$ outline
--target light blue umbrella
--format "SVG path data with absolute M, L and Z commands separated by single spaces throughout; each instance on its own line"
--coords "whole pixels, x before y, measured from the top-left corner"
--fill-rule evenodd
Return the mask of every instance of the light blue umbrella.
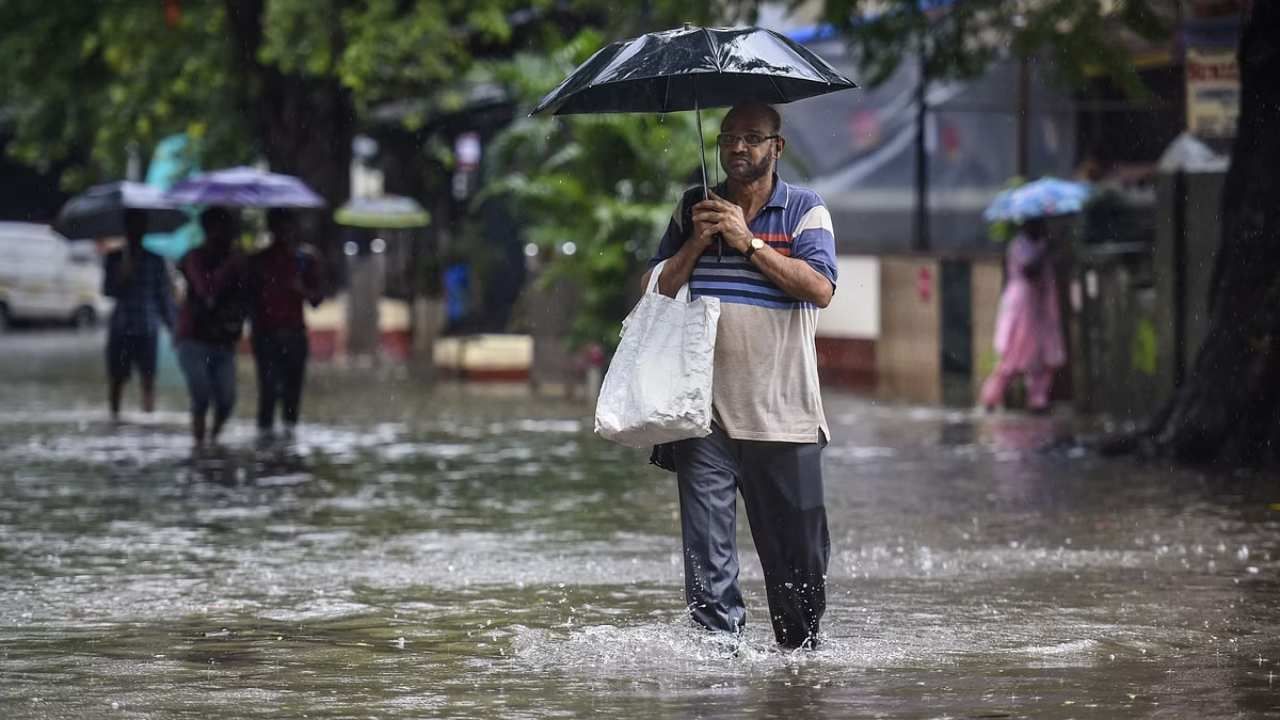
M 1028 219 L 1068 214 L 1081 211 L 1090 193 L 1089 184 L 1047 177 L 999 193 L 984 212 L 984 217 L 988 222 L 1007 221 L 1021 222 Z

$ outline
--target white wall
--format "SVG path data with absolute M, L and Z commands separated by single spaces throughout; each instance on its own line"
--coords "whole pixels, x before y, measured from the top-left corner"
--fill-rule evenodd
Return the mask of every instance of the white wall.
M 837 289 L 830 305 L 819 313 L 817 332 L 818 337 L 839 338 L 876 339 L 880 337 L 880 260 L 874 256 L 839 256 L 837 260 L 838 278 Z

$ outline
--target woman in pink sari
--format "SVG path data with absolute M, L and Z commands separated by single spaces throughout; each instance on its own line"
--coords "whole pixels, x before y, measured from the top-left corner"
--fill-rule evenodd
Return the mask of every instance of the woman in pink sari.
M 1018 373 L 1024 374 L 1028 395 L 1028 409 L 1034 412 L 1047 412 L 1055 371 L 1064 365 L 1066 357 L 1061 329 L 1056 280 L 1050 252 L 1050 243 L 1043 220 L 1028 220 L 1010 243 L 1007 253 L 1008 281 L 1001 298 L 993 347 L 999 356 L 998 365 L 982 387 L 981 402 L 989 411 L 1001 404 L 1008 385 Z

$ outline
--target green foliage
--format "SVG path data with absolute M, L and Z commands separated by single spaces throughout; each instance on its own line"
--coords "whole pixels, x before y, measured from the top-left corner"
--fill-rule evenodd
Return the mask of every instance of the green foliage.
M 926 11 L 931 4 L 918 0 L 825 0 L 822 10 L 825 20 L 847 34 L 870 83 L 886 80 L 904 57 L 917 57 L 923 52 L 928 77 L 941 79 L 970 77 L 981 73 L 999 57 L 1042 58 L 1049 61 L 1051 69 L 1067 83 L 1080 84 L 1088 73 L 1098 71 L 1108 74 L 1132 93 L 1142 94 L 1142 85 L 1121 37 L 1128 35 L 1152 41 L 1167 39 L 1176 14 L 1173 0 L 958 0 L 940 11 Z M 802 0 L 790 0 L 792 8 L 802 4 Z M 873 9 L 880 12 L 870 17 L 864 16 Z
M 63 183 L 70 188 L 122 176 L 131 144 L 145 157 L 158 138 L 182 131 L 201 139 L 211 158 L 220 161 L 242 160 L 241 143 L 246 129 L 227 108 L 234 105 L 225 23 L 221 3 L 188 3 L 181 23 L 172 28 L 166 26 L 161 2 L 50 0 L 4 0 L 4 25 L 10 29 L 0 34 L 0 97 L 15 139 L 8 150 L 17 160 L 43 170 L 67 161 L 77 162 Z
M 460 21 L 463 3 L 455 2 L 406 4 L 397 0 L 369 0 L 347 10 L 343 17 L 347 43 L 338 72 L 343 83 L 353 91 L 361 104 L 387 98 L 414 94 L 422 88 L 446 81 L 470 61 L 466 46 L 466 36 L 453 30 L 454 20 Z M 478 13 L 489 8 L 513 3 L 490 0 L 478 0 L 472 3 Z M 297 0 L 306 6 L 307 0 Z
M 157 139 L 181 131 L 202 139 L 205 167 L 252 161 L 262 154 L 256 110 L 273 99 L 263 95 L 236 51 L 259 39 L 242 35 L 242 24 L 228 23 L 227 6 L 243 12 L 257 7 L 254 2 L 182 2 L 180 22 L 170 27 L 160 0 L 4 0 L 0 5 L 0 119 L 16 136 L 8 151 L 20 161 L 43 170 L 68 162 L 73 164 L 62 183 L 70 189 L 123 176 L 131 145 L 146 158 Z M 262 0 L 261 15 L 246 25 L 262 31 L 255 62 L 290 77 L 335 79 L 351 93 L 358 110 L 385 99 L 426 96 L 457 79 L 473 65 L 472 45 L 507 42 L 513 32 L 507 19 L 515 10 L 546 9 L 552 1 L 488 0 Z
M 359 15 L 339 12 L 342 3 L 326 0 L 270 0 L 265 2 L 261 19 L 263 41 L 258 53 L 258 60 L 269 66 L 273 66 L 286 73 L 321 77 L 333 74 L 341 61 L 341 43 L 337 40 L 346 29 L 342 26 Z
M 616 346 L 620 323 L 635 292 L 628 292 L 654 248 L 690 175 L 700 166 L 695 113 L 678 113 L 662 116 L 635 114 L 568 116 L 554 119 L 526 118 L 517 121 L 492 143 L 488 157 L 490 176 L 498 178 L 479 200 L 498 195 L 509 197 L 520 216 L 528 238 L 554 257 L 546 278 L 570 278 L 583 292 L 583 302 L 576 315 L 572 343 L 598 342 L 610 349 Z M 584 32 L 552 56 L 519 56 L 494 70 L 530 106 L 602 43 L 599 35 Z M 704 135 L 713 138 L 719 113 L 703 113 Z M 576 248 L 572 255 L 561 252 L 568 242 Z

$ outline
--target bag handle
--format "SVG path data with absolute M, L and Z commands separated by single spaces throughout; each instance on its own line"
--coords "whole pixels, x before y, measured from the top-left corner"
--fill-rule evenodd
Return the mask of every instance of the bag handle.
M 646 293 L 657 292 L 658 279 L 667 261 L 664 259 L 657 264 L 651 271 Z M 690 292 L 688 283 L 686 283 L 678 289 L 675 300 L 686 303 L 690 301 Z
M 662 270 L 666 263 L 666 260 L 662 260 L 654 266 L 651 271 L 645 294 L 657 292 L 657 283 Z M 687 282 L 678 291 L 675 299 L 680 302 L 688 303 L 690 292 Z M 621 325 L 620 338 L 625 332 L 626 328 L 637 308 L 640 306 L 641 302 L 637 303 L 623 320 Z M 643 301 L 644 295 L 640 300 Z

